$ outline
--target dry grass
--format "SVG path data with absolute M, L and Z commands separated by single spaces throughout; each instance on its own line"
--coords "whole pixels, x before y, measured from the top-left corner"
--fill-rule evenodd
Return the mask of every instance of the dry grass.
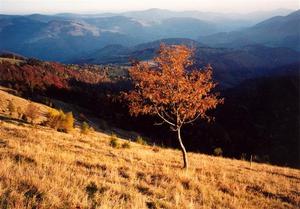
M 153 151 L 152 147 L 131 143 L 131 149 L 113 148 L 109 145 L 110 136 L 97 132 L 84 136 L 77 130 L 71 134 L 60 133 L 44 127 L 32 127 L 28 125 L 19 126 L 11 123 L 2 122 L 0 129 L 0 202 L 2 208 L 104 208 L 260 208 L 298 208 L 300 203 L 300 171 L 292 169 L 253 163 L 251 168 L 248 162 L 213 157 L 197 154 L 189 154 L 192 168 L 188 171 L 181 170 L 181 155 L 179 151 L 167 149 L 161 149 L 157 152 Z
M 17 96 L 12 95 L 11 93 L 17 93 L 12 90 L 7 88 L 5 88 L 0 86 L 0 114 L 5 117 L 9 116 L 13 119 L 18 119 L 17 109 L 19 109 L 22 114 L 25 114 L 29 104 L 31 103 L 31 101 L 22 98 Z M 46 120 L 46 116 L 45 118 L 46 113 L 48 113 L 51 108 L 45 105 L 40 104 L 32 102 L 37 108 L 38 107 L 39 116 L 35 122 L 40 123 Z M 8 105 L 10 101 L 15 105 L 16 111 L 12 113 L 9 112 Z
M 23 60 L 18 59 L 8 58 L 0 57 L 0 63 L 2 63 L 6 61 L 6 62 L 10 62 L 12 64 L 20 64 L 26 62 Z
M 34 126 L 11 120 L 0 121 L 0 208 L 108 208 L 134 208 L 138 209 L 147 208 L 168 208 L 172 209 L 199 208 L 300 208 L 300 170 L 253 163 L 251 168 L 249 162 L 213 157 L 205 155 L 189 153 L 190 164 L 190 171 L 181 171 L 181 155 L 180 151 L 147 146 L 131 142 L 129 148 L 114 148 L 110 146 L 111 136 L 98 132 L 94 132 L 87 135 L 80 134 L 79 128 L 69 134 L 57 132 L 46 127 Z M 20 105 L 28 101 L 12 97 Z M 8 95 L 3 94 L 2 101 L 11 99 Z M 122 139 L 117 140 L 122 144 L 126 141 Z

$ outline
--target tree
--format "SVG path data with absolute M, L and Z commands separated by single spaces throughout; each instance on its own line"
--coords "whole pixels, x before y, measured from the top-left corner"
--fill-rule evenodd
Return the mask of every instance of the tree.
M 194 51 L 183 45 L 170 45 L 172 46 L 161 45 L 157 55 L 151 63 L 147 62 L 137 62 L 128 70 L 133 83 L 134 89 L 128 93 L 125 93 L 125 98 L 128 102 L 130 114 L 136 116 L 141 114 L 156 115 L 162 120 L 161 124 L 166 123 L 170 126 L 172 130 L 176 132 L 183 156 L 184 168 L 188 169 L 188 162 L 186 150 L 181 137 L 181 130 L 183 125 L 191 123 L 200 118 L 210 120 L 213 118 L 207 115 L 207 111 L 215 108 L 218 104 L 223 102 L 223 99 L 219 98 L 217 94 L 212 92 L 216 84 L 212 80 L 212 67 L 209 65 L 203 69 L 192 70 L 193 64 L 192 58 Z
M 28 120 L 30 119 L 31 124 L 33 124 L 35 120 L 39 117 L 40 113 L 40 111 L 39 107 L 30 102 L 27 106 L 27 107 L 24 114 L 27 121 L 29 122 Z

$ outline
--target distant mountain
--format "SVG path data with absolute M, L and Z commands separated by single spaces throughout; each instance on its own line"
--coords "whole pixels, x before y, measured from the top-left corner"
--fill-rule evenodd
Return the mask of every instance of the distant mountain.
M 132 47 L 126 47 L 118 45 L 112 45 L 101 49 L 80 58 L 74 59 L 70 62 L 81 64 L 81 63 L 102 64 L 129 64 L 129 59 L 149 60 L 154 57 L 161 43 L 170 44 L 184 44 L 196 49 L 195 57 L 196 63 L 200 68 L 205 65 L 210 62 L 215 70 L 215 78 L 221 83 L 223 87 L 228 87 L 233 86 L 246 79 L 269 74 L 272 74 L 272 69 L 277 68 L 280 66 L 297 63 L 300 59 L 300 53 L 296 51 L 286 48 L 273 48 L 260 45 L 250 45 L 237 49 L 215 48 L 208 47 L 198 42 L 188 39 L 165 39 L 143 44 Z
M 0 16 L 0 39 L 5 41 L 0 42 L 0 50 L 12 51 L 29 57 L 32 56 L 41 59 L 57 61 L 64 61 L 79 54 L 88 53 L 100 48 L 110 45 L 120 44 L 128 47 L 138 44 L 165 38 L 175 38 L 179 37 L 186 38 L 195 38 L 201 35 L 207 35 L 217 32 L 215 25 L 193 18 L 172 18 L 166 19 L 160 22 L 156 22 L 151 25 L 146 25 L 142 22 L 129 17 L 119 16 L 101 17 L 74 15 L 72 14 L 68 15 L 64 14 L 51 16 L 47 15 L 34 14 L 23 16 L 8 16 L 6 15 Z
M 105 46 L 105 47 L 94 51 L 85 55 L 81 55 L 72 59 L 67 62 L 81 64 L 85 63 L 94 64 L 128 64 L 131 58 L 143 60 L 151 59 L 159 48 L 162 43 L 170 45 L 179 44 L 186 45 L 194 48 L 200 46 L 204 46 L 198 42 L 191 39 L 179 38 L 171 38 L 165 39 L 158 40 L 137 45 L 132 47 L 128 47 L 121 45 L 115 45 L 117 44 L 111 45 Z
M 259 23 L 254 26 L 240 31 L 236 31 L 227 33 L 220 33 L 204 37 L 200 37 L 198 40 L 203 42 L 211 46 L 216 47 L 239 47 L 250 44 L 263 44 L 267 46 L 278 47 L 288 47 L 296 50 L 300 50 L 300 10 L 299 10 L 286 16 L 276 16 Z
M 119 31 L 108 28 L 101 28 L 82 20 L 64 20 L 62 19 L 46 21 L 44 16 L 27 17 L 19 16 L 18 17 L 6 18 L 0 18 L 0 39 L 5 41 L 0 41 L 0 50 L 4 50 L 11 51 L 22 54 L 29 57 L 31 56 L 47 60 L 63 61 L 77 54 L 101 48 L 109 44 L 116 44 L 133 45 L 140 42 L 137 39 Z
M 251 26 L 266 19 L 270 18 L 274 16 L 283 15 L 287 15 L 292 12 L 292 10 L 284 9 L 278 9 L 270 11 L 261 11 L 243 14 L 239 13 L 228 13 L 206 12 L 198 11 L 194 10 L 190 11 L 173 11 L 162 9 L 153 8 L 148 10 L 138 11 L 133 11 L 121 13 L 121 15 L 134 18 L 141 21 L 148 22 L 158 22 L 166 19 L 175 18 L 192 18 L 199 19 L 203 21 L 207 21 L 217 25 L 219 30 L 225 31 L 229 31 Z
M 288 47 L 293 49 L 300 50 L 299 41 L 299 11 L 293 13 L 287 16 L 280 16 L 269 19 L 259 23 L 252 27 L 233 32 L 228 32 L 218 33 L 234 28 L 246 27 L 249 23 L 272 14 L 286 13 L 286 10 L 281 10 L 270 12 L 263 12 L 247 14 L 240 16 L 236 14 L 225 14 L 194 11 L 175 12 L 167 10 L 152 9 L 150 10 L 115 14 L 111 13 L 91 14 L 79 14 L 65 13 L 53 15 L 48 15 L 36 14 L 20 16 L 16 15 L 0 15 L 0 40 L 6 40 L 0 42 L 0 50 L 5 51 L 10 51 L 18 53 L 28 57 L 35 57 L 40 59 L 65 62 L 75 57 L 86 58 L 86 55 L 108 46 L 109 50 L 117 45 L 121 45 L 130 48 L 136 45 L 162 39 L 194 39 L 213 47 L 234 48 L 239 48 L 248 45 L 261 44 L 274 47 Z M 120 49 L 116 49 L 115 58 L 119 57 Z M 142 54 L 146 57 L 150 52 Z M 107 55 L 104 60 L 108 59 Z

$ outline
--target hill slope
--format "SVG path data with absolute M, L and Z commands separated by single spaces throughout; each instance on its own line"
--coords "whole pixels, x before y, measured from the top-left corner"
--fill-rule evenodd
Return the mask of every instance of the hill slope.
M 0 182 L 0 208 L 94 208 L 98 207 L 105 208 L 296 208 L 300 206 L 300 170 L 253 163 L 251 167 L 249 162 L 213 157 L 197 154 L 189 153 L 191 167 L 189 171 L 181 171 L 181 152 L 174 150 L 141 145 L 131 142 L 129 148 L 112 148 L 109 144 L 111 136 L 98 132 L 82 135 L 76 130 L 69 134 L 57 132 L 51 129 L 40 126 L 33 127 L 22 122 L 8 119 L 6 114 L 1 113 L 2 120 L 0 124 Z M 119 139 L 120 143 L 125 143 L 124 139 Z M 12 96 L 6 99 L 18 99 Z
M 156 54 L 161 43 L 170 45 L 175 44 L 183 44 L 195 49 L 195 56 L 196 64 L 200 67 L 204 67 L 207 63 L 211 63 L 214 70 L 215 79 L 224 87 L 231 87 L 246 79 L 260 76 L 267 73 L 271 74 L 273 68 L 277 68 L 280 66 L 297 63 L 300 58 L 300 52 L 288 48 L 276 47 L 265 47 L 267 46 L 257 44 L 244 46 L 239 48 L 212 48 L 191 39 L 184 39 L 174 38 L 172 39 L 163 39 L 134 46 L 135 47 L 127 47 L 119 45 L 112 45 L 105 47 L 87 55 L 70 60 L 70 63 L 77 63 L 81 64 L 85 63 L 96 64 L 107 64 L 111 63 L 116 64 L 127 64 L 132 58 L 140 60 L 151 60 Z
M 211 46 L 218 47 L 237 47 L 244 46 L 248 44 L 263 44 L 267 46 L 276 47 L 286 47 L 291 48 L 296 50 L 300 50 L 300 10 L 298 10 L 286 16 L 276 16 L 259 23 L 252 27 L 243 30 L 230 32 L 226 33 L 220 33 L 204 37 L 200 37 L 199 41 L 203 42 Z

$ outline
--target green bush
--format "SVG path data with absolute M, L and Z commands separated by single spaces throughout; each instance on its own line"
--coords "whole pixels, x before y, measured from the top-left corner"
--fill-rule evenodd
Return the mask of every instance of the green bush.
M 110 141 L 110 146 L 114 148 L 119 148 L 120 146 L 119 141 L 116 135 L 114 134 L 112 134 Z
M 147 142 L 140 136 L 138 136 L 135 141 L 136 141 L 136 143 L 143 145 L 147 145 Z
M 84 122 L 81 124 L 81 133 L 84 134 L 88 134 L 90 131 L 90 125 L 89 127 L 88 123 Z
M 223 150 L 219 147 L 218 147 L 214 149 L 214 155 L 217 156 L 222 156 L 223 152 Z

